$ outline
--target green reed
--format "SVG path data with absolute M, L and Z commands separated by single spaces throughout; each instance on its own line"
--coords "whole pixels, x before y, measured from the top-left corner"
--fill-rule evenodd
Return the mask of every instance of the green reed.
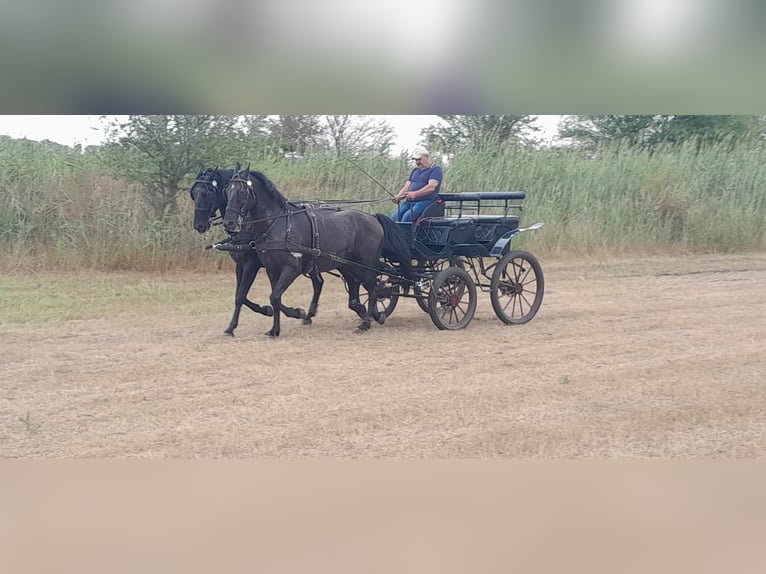
M 567 149 L 509 148 L 468 150 L 442 162 L 445 171 L 444 192 L 525 190 L 528 195 L 521 225 L 543 220 L 547 225 L 540 231 L 522 236 L 518 244 L 538 252 L 637 251 L 647 249 L 680 249 L 698 251 L 728 251 L 760 249 L 766 245 L 766 202 L 763 191 L 766 184 L 766 146 L 758 142 L 734 144 L 726 141 L 703 148 L 693 142 L 648 151 L 612 144 L 590 152 Z M 0 157 L 5 169 L 0 175 L 0 267 L 30 266 L 56 268 L 163 270 L 177 268 L 214 268 L 229 265 L 227 255 L 204 250 L 206 244 L 225 237 L 219 226 L 202 237 L 192 229 L 193 205 L 187 194 L 191 176 L 179 199 L 179 212 L 158 220 L 148 208 L 140 188 L 109 177 L 92 157 L 67 148 L 36 145 L 11 145 L 5 140 L 0 141 Z M 387 190 L 396 194 L 413 166 L 405 157 L 340 158 L 332 154 L 309 154 L 303 159 L 268 157 L 250 165 L 266 174 L 289 199 L 376 199 L 377 203 L 358 207 L 367 211 L 389 212 L 392 208 Z

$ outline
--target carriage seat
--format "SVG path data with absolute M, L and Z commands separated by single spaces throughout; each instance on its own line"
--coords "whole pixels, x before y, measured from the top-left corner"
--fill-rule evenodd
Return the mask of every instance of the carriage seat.
M 444 201 L 441 199 L 437 199 L 435 203 L 427 207 L 423 212 L 417 219 L 416 223 L 426 218 L 441 217 L 444 215 L 445 210 Z
M 414 231 L 415 239 L 425 244 L 436 245 L 483 244 L 496 241 L 502 235 L 519 227 L 519 216 L 491 215 L 484 215 L 433 217 L 417 221 Z

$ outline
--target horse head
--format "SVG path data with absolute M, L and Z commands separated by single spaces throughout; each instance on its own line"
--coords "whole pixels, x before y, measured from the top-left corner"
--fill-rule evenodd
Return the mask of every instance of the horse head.
M 227 198 L 227 206 L 224 218 L 224 228 L 229 232 L 234 232 L 241 215 L 244 219 L 243 223 L 252 223 L 256 229 L 260 227 L 262 232 L 271 225 L 274 219 L 280 216 L 288 206 L 288 202 L 265 175 L 249 168 L 237 172 L 231 179 L 225 191 Z
M 199 171 L 190 190 L 190 196 L 195 204 L 193 227 L 200 233 L 206 232 L 210 227 L 211 222 L 216 216 L 216 212 L 220 212 L 222 217 L 226 208 L 226 195 L 222 192 L 231 176 L 231 170 L 221 170 L 217 167 L 208 169 L 203 166 Z
M 237 170 L 224 191 L 227 201 L 227 206 L 224 214 L 223 221 L 224 228 L 227 232 L 231 233 L 235 231 L 243 212 L 249 212 L 254 208 L 256 201 L 255 194 L 253 188 L 253 182 L 249 170 Z

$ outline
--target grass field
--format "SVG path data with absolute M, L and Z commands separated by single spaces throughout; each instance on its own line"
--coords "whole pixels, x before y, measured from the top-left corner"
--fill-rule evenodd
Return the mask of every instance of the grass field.
M 476 319 L 465 331 L 439 332 L 411 299 L 402 301 L 387 322 L 362 336 L 353 331 L 359 319 L 348 310 L 341 281 L 328 276 L 316 320 L 309 326 L 285 319 L 279 341 L 265 338 L 271 319 L 244 311 L 234 339 L 222 336 L 233 308 L 234 277 L 228 257 L 221 272 L 123 273 L 38 273 L 22 270 L 0 277 L 0 339 L 3 349 L 0 377 L 0 457 L 195 458 L 305 457 L 398 458 L 656 458 L 749 458 L 766 456 L 766 394 L 763 389 L 766 360 L 766 254 L 561 258 L 540 258 L 546 277 L 546 294 L 539 315 L 526 326 L 504 326 L 494 316 L 487 294 L 481 294 Z M 286 294 L 287 304 L 307 306 L 311 284 L 304 279 Z M 268 283 L 259 275 L 251 299 L 265 303 Z

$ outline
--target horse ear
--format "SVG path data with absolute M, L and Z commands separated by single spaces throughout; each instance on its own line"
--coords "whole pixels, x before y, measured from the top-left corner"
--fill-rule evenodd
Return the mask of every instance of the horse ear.
M 248 170 L 246 170 L 249 175 L 250 169 L 250 162 L 248 162 L 247 169 Z
M 241 169 L 241 165 L 240 162 L 237 162 L 234 171 L 238 173 Z

